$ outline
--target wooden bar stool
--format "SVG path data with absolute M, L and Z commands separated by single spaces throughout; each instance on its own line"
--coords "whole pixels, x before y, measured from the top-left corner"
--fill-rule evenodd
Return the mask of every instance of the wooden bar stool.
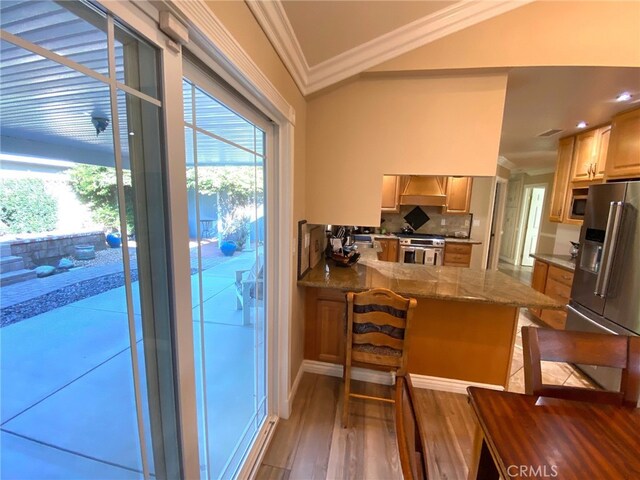
M 361 293 L 347 292 L 347 336 L 344 372 L 343 426 L 347 428 L 349 417 L 349 401 L 351 397 L 395 403 L 393 399 L 350 393 L 350 386 L 352 361 L 364 366 L 388 367 L 389 371 L 401 376 L 405 374 L 408 353 L 405 340 L 409 334 L 412 315 L 417 303 L 415 299 L 402 297 L 387 289 L 378 288 Z

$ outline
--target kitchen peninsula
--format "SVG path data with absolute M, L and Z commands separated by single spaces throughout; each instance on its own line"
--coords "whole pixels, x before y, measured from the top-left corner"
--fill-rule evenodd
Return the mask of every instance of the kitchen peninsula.
M 386 262 L 377 260 L 376 249 L 363 249 L 361 261 L 351 268 L 338 267 L 330 261 L 321 260 L 297 284 L 306 288 L 305 329 L 305 359 L 341 364 L 344 360 L 345 322 L 345 291 L 365 291 L 377 287 L 387 288 L 402 295 L 416 298 L 418 302 L 410 335 L 408 369 L 410 373 L 507 387 L 520 307 L 559 309 L 564 305 L 502 273 L 495 271 L 442 266 L 438 267 Z

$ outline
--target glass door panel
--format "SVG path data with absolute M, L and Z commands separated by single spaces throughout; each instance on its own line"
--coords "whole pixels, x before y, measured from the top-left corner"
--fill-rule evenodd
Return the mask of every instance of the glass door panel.
M 265 131 L 216 99 L 209 89 L 185 79 L 184 84 L 186 159 L 191 243 L 194 333 L 202 471 L 203 478 L 231 478 L 237 472 L 266 417 L 266 337 L 264 305 L 266 296 L 265 273 L 265 221 L 264 194 Z
M 174 410 L 173 371 L 169 280 L 162 122 L 157 48 L 117 23 L 112 16 L 82 2 L 1 2 L 2 40 L 0 44 L 0 144 L 2 213 L 0 235 L 2 262 L 0 345 L 0 478 L 45 478 L 176 478 L 178 474 L 176 419 L 158 412 Z

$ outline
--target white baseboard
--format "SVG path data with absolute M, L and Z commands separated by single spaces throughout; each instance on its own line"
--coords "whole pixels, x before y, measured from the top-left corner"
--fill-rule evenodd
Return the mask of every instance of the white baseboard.
M 472 386 L 496 390 L 504 390 L 503 385 L 486 384 L 455 379 L 414 374 L 410 374 L 412 382 L 415 387 L 461 394 L 466 394 L 467 387 Z M 303 360 L 302 369 L 306 372 L 337 377 L 342 378 L 343 369 L 342 365 L 333 364 L 325 362 L 307 360 Z M 389 373 L 361 368 L 355 367 L 352 370 L 352 379 L 357 380 L 387 385 L 392 385 L 392 375 Z
M 299 368 L 290 390 L 286 403 L 285 408 L 285 412 L 281 412 L 280 417 L 284 419 L 288 419 L 291 413 L 292 408 L 292 404 L 298 389 L 302 377 L 305 371 L 304 366 L 304 360 Z
M 392 377 L 391 373 L 361 368 L 357 367 L 352 367 L 352 379 L 372 383 L 388 385 L 392 384 Z M 341 365 L 324 362 L 308 360 L 304 360 L 303 367 L 305 372 L 331 376 L 342 378 L 343 374 L 343 366 Z
M 465 394 L 467 393 L 466 389 L 471 386 L 485 388 L 495 390 L 505 390 L 502 385 L 487 384 L 463 380 L 429 376 L 425 375 L 410 374 L 411 380 L 414 387 L 454 393 Z

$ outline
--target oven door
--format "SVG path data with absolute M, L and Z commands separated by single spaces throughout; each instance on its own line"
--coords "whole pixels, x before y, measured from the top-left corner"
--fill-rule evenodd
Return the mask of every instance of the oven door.
M 422 263 L 426 265 L 439 266 L 443 264 L 443 248 L 424 248 L 424 259 Z
M 419 247 L 409 246 L 402 246 L 400 252 L 400 262 L 407 264 L 424 264 L 424 249 Z

